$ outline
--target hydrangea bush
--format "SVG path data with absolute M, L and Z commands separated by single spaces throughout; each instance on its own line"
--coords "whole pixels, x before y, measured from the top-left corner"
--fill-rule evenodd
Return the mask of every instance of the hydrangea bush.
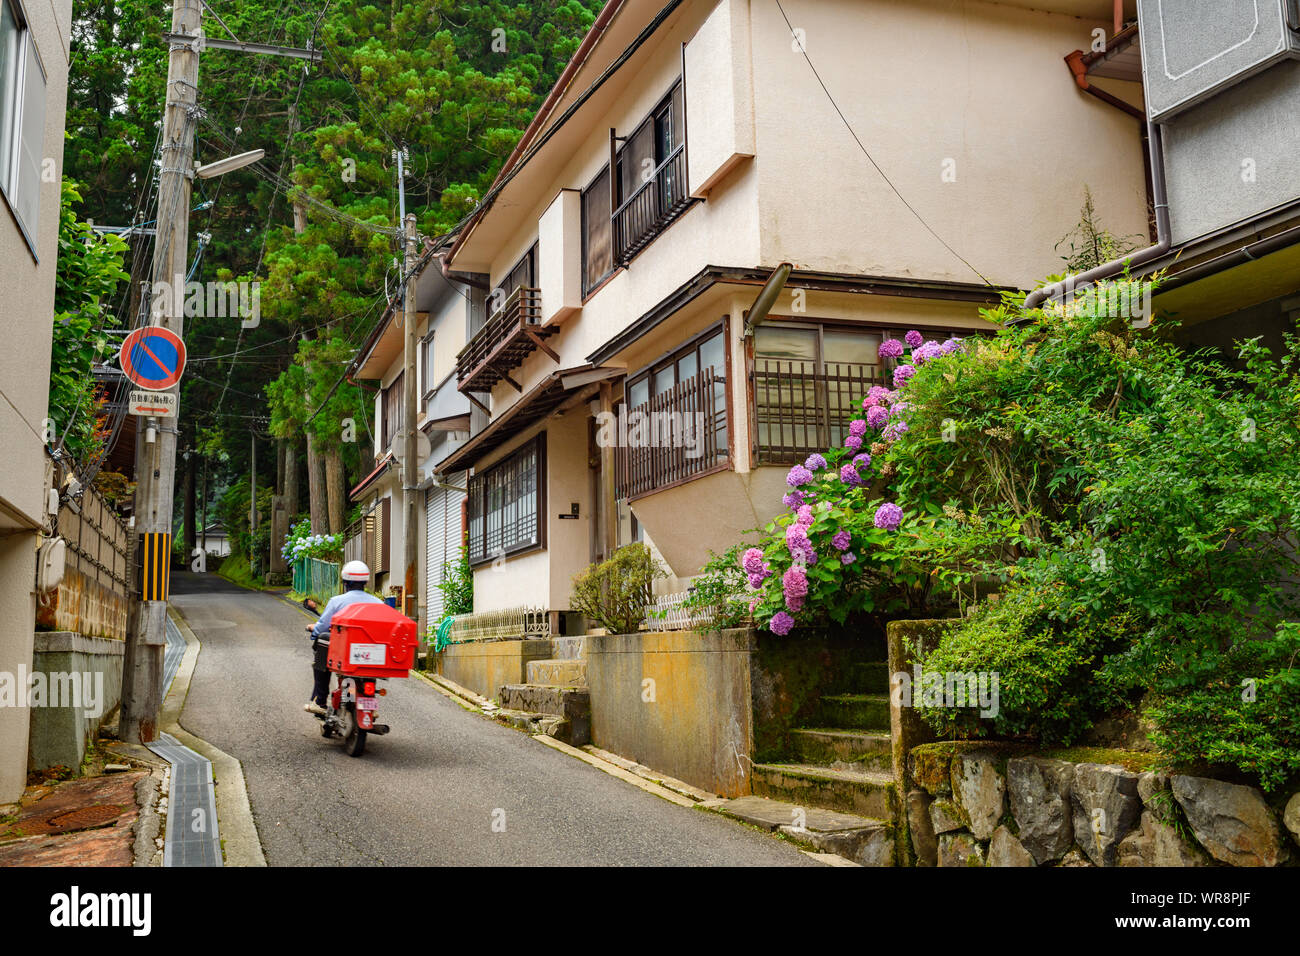
M 342 558 L 343 534 L 312 534 L 309 519 L 303 519 L 293 526 L 286 536 L 282 549 L 282 556 L 287 563 L 291 563 L 300 558 L 309 557 L 327 561 L 338 561 Z

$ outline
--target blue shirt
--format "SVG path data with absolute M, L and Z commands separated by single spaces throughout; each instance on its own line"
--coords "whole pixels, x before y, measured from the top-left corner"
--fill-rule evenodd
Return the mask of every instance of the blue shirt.
M 313 627 L 312 634 L 313 640 L 320 639 L 328 639 L 330 622 L 336 613 L 346 607 L 359 603 L 384 603 L 361 588 L 344 592 L 331 598 L 322 613 L 317 624 Z

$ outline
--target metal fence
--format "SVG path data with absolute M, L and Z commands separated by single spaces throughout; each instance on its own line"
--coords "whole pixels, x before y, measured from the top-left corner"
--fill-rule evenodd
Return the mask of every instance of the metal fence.
M 879 365 L 827 362 L 820 365 L 813 361 L 757 358 L 753 373 L 754 443 L 758 461 L 762 463 L 788 464 L 802 461 L 808 454 L 839 445 L 846 438 L 849 421 L 861 415 L 861 402 L 872 385 L 885 384 L 884 373 Z
M 293 567 L 293 589 L 296 593 L 315 598 L 319 603 L 323 604 L 341 591 L 340 564 L 307 557 L 295 560 Z
M 712 368 L 707 368 L 626 412 L 629 435 L 637 430 L 645 439 L 634 444 L 619 444 L 615 452 L 616 497 L 633 498 L 712 470 L 726 462 L 728 454 L 726 377 Z
M 686 607 L 685 603 L 690 595 L 690 590 L 655 596 L 651 603 L 647 605 L 641 626 L 643 630 L 658 631 L 708 629 L 714 627 L 714 615 L 711 608 L 693 609 Z M 729 599 L 734 604 L 745 604 L 751 595 L 738 595 Z
M 454 615 L 448 643 L 460 643 L 474 641 L 550 637 L 549 615 L 545 609 L 520 606 L 492 611 Z

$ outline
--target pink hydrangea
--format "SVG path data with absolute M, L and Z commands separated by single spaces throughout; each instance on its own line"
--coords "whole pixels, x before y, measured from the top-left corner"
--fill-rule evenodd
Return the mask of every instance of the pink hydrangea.
M 845 447 L 851 451 L 857 452 L 862 447 L 862 438 L 856 435 L 849 435 L 845 441 Z
M 851 552 L 846 552 L 840 556 L 841 565 L 847 566 L 853 564 L 856 560 L 856 556 Z
M 763 553 L 761 549 L 755 547 L 751 547 L 745 551 L 742 560 L 742 566 L 748 575 L 762 574 L 764 567 Z
M 862 484 L 862 480 L 855 467 L 851 464 L 844 464 L 840 471 L 840 480 L 850 487 L 855 487 Z
M 797 613 L 802 607 L 808 591 L 808 584 L 805 569 L 799 565 L 794 565 L 784 573 L 782 583 L 785 602 L 790 611 Z
M 792 557 L 796 559 L 802 559 L 809 563 L 815 562 L 816 556 L 807 534 L 805 526 L 797 523 L 788 527 L 785 534 L 787 548 Z
M 863 402 L 863 408 L 868 409 L 873 406 L 880 405 L 887 405 L 893 400 L 894 396 L 893 392 L 884 386 L 874 385 L 869 390 L 867 396 Z
M 811 505 L 804 505 L 798 508 L 796 515 L 796 524 L 806 529 L 812 525 L 814 519 Z
M 912 360 L 915 365 L 919 366 L 934 358 L 940 357 L 946 354 L 941 344 L 932 341 L 925 343 L 913 352 L 912 356 Z
M 918 330 L 911 330 L 906 333 L 904 339 L 907 345 L 914 349 L 920 346 L 923 342 L 923 336 Z
M 847 551 L 851 544 L 851 533 L 846 530 L 841 530 L 832 537 L 832 545 L 838 550 L 842 552 Z
M 773 633 L 782 636 L 787 635 L 792 629 L 795 622 L 793 617 L 785 611 L 778 611 L 770 620 L 768 626 Z
M 896 388 L 902 388 L 914 375 L 916 370 L 915 367 L 909 364 L 903 364 L 895 368 L 893 372 L 893 383 Z
M 889 358 L 896 358 L 901 357 L 904 353 L 904 348 L 902 343 L 894 339 L 885 339 L 880 345 L 878 349 L 878 358 L 882 360 Z
M 866 422 L 873 428 L 879 429 L 884 427 L 889 419 L 889 409 L 883 405 L 874 406 L 868 410 Z
M 849 434 L 860 437 L 865 435 L 868 426 L 866 421 L 862 419 L 855 419 L 850 422 L 849 429 Z
M 903 510 L 895 503 L 886 502 L 877 509 L 873 521 L 875 527 L 885 530 L 897 530 L 901 523 L 903 516 Z

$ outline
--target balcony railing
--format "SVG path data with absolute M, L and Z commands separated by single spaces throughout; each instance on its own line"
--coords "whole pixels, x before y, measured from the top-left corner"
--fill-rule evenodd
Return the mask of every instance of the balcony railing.
M 612 217 L 615 258 L 618 263 L 624 265 L 666 228 L 669 223 L 689 205 L 690 199 L 686 192 L 685 148 L 683 143 L 654 172 L 652 176 L 645 182 L 615 210 Z
M 849 421 L 862 415 L 861 402 L 871 386 L 886 383 L 880 366 L 860 363 L 825 363 L 820 367 L 813 361 L 757 358 L 754 363 L 753 384 L 753 415 L 756 458 L 760 463 L 789 464 L 801 462 L 810 454 L 841 444 L 847 436 Z
M 505 381 L 521 392 L 522 388 L 508 373 L 519 366 L 528 356 L 540 348 L 558 362 L 560 357 L 543 342 L 557 330 L 541 326 L 540 292 L 535 288 L 517 287 L 505 301 L 501 308 L 490 316 L 457 357 L 458 390 L 462 392 L 488 392 L 501 381 Z
M 726 378 L 709 367 L 634 408 L 620 411 L 626 421 L 619 424 L 615 459 L 616 493 L 619 498 L 631 499 L 717 469 L 728 461 L 728 450 Z

